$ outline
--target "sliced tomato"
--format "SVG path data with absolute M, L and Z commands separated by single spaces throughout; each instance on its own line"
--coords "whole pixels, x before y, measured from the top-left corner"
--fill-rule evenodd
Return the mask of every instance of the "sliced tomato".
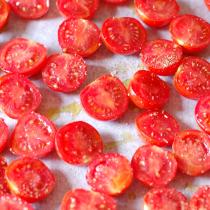
M 140 51 L 145 41 L 146 41 L 147 35 L 146 31 L 139 21 L 133 18 L 129 17 L 119 17 L 121 18 L 111 17 L 113 18 L 109 18 L 103 23 L 102 30 L 102 38 L 107 48 L 114 53 L 127 55 L 136 53 Z
M 127 95 L 127 91 L 125 87 L 121 81 L 116 77 L 114 77 L 110 75 L 103 75 L 90 84 L 84 88 L 80 94 L 80 96 L 81 102 L 84 108 L 89 115 L 99 120 L 107 121 L 108 120 L 115 120 L 122 116 L 126 111 L 128 107 L 129 100 Z
M 168 102 L 170 95 L 170 90 L 168 85 L 155 74 L 151 72 L 143 70 L 141 70 L 136 72 L 130 82 L 129 87 L 129 91 L 128 89 L 130 99 L 131 99 L 136 106 L 143 109 L 152 109 L 161 108 Z
M 135 6 L 137 13 L 142 20 L 147 24 L 150 26 L 155 27 L 162 27 L 170 23 L 171 20 L 178 14 L 179 10 L 179 6 L 176 1 L 177 0 L 135 0 Z
M 210 43 L 210 27 L 209 23 L 199 17 L 191 15 L 182 15 L 172 20 L 170 27 L 170 31 L 173 39 L 187 51 L 190 52 L 197 52 L 207 48 Z
M 0 118 L 0 134 L 1 132 L 0 141 L 0 152 L 1 152 L 5 149 L 9 135 L 9 129 L 7 125 L 6 124 L 3 119 Z
M 144 210 L 184 210 L 188 210 L 188 202 L 186 197 L 180 192 L 173 188 L 154 188 L 147 193 L 144 198 Z
M 205 60 L 198 57 L 187 57 L 185 58 L 184 58 L 175 75 L 174 80 L 174 85 L 177 91 L 182 95 L 191 99 L 198 99 L 205 95 L 210 94 L 210 76 L 209 72 L 210 66 L 209 62 Z
M 36 19 L 40 18 L 46 14 L 48 12 L 50 4 L 49 0 L 8 0 L 11 7 L 15 14 L 21 17 L 21 18 L 28 19 Z
M 80 55 L 83 57 L 87 57 L 94 53 L 97 49 L 101 46 L 100 31 L 96 24 L 93 22 L 88 20 L 80 19 L 68 19 L 63 22 L 60 26 L 58 32 L 58 37 L 59 43 L 64 53 L 75 53 Z
M 81 56 L 74 54 L 55 54 L 57 55 L 53 55 L 48 58 L 47 63 L 43 71 L 42 72 L 42 76 L 43 80 L 51 89 L 55 91 L 66 92 L 71 92 L 77 90 L 85 80 L 87 76 L 87 66 L 85 62 Z
M 116 153 L 110 153 L 102 155 L 90 163 L 86 177 L 88 183 L 92 188 L 95 191 L 101 192 L 110 195 L 118 195 L 122 193 L 131 185 L 133 178 L 133 171 L 128 160 L 123 156 L 120 155 Z
M 55 180 L 54 176 L 50 170 L 44 163 L 37 159 L 29 158 L 23 158 L 14 161 L 10 163 L 6 170 L 6 178 L 12 193 L 23 199 L 29 202 L 36 202 L 45 198 L 52 192 L 55 186 Z
M 1 77 L 0 78 L 0 106 L 1 108 L 9 117 L 17 119 L 26 114 L 37 109 L 41 102 L 42 97 L 38 88 L 29 80 L 23 76 L 16 74 L 8 74 Z
M 7 2 L 4 0 L 0 0 L 0 29 L 2 29 L 4 27 L 7 22 L 10 12 L 10 7 L 9 7 Z
M 176 71 L 181 61 L 183 54 L 182 47 L 181 47 L 177 44 L 171 41 L 162 39 L 157 39 L 159 40 L 154 40 L 146 43 L 143 48 L 141 52 L 141 59 L 145 66 L 147 66 L 149 70 L 157 74 L 164 76 L 173 75 Z
M 210 0 L 205 0 L 206 5 L 209 10 L 210 10 Z
M 161 146 L 171 146 L 174 140 L 176 134 L 180 129 L 179 125 L 175 118 L 171 115 L 165 111 L 161 110 L 163 111 L 147 111 L 140 114 L 136 119 L 136 125 L 137 129 L 139 132 L 147 142 L 153 145 Z
M 210 170 L 210 137 L 206 134 L 203 132 L 196 130 L 184 130 L 186 131 L 179 132 L 176 136 L 173 145 L 173 151 L 177 160 L 179 169 L 184 173 L 191 176 L 197 176 L 204 173 L 209 170 Z
M 41 69 L 45 63 L 47 54 L 47 49 L 42 45 L 31 40 L 26 39 L 22 38 L 17 38 L 12 40 L 5 44 L 1 50 L 0 55 L 0 66 L 1 70 L 2 70 L 9 73 L 17 73 L 22 74 L 26 76 L 31 76 L 37 74 Z
M 5 171 L 7 166 L 7 162 L 6 162 L 5 158 L 4 158 L 0 156 L 0 196 L 5 194 L 9 193 L 9 190 L 5 176 Z M 0 209 L 2 209 L 1 207 L 1 203 L 0 205 Z
M 117 208 L 116 201 L 111 197 L 107 195 L 96 192 L 84 190 L 85 189 L 75 189 L 75 190 L 67 192 L 64 197 L 61 206 L 61 210 L 104 210 L 116 210 Z
M 70 18 L 81 18 L 88 19 L 93 17 L 99 6 L 99 0 L 61 0 L 57 0 L 56 2 L 59 12 L 63 15 Z
M 124 3 L 129 1 L 127 0 L 103 0 L 108 3 L 119 4 Z

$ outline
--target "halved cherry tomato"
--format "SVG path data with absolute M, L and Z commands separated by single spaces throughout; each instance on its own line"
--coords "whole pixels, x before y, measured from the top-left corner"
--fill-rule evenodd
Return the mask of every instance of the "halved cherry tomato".
M 0 29 L 2 29 L 5 25 L 8 19 L 10 12 L 10 7 L 9 7 L 7 2 L 4 0 L 0 0 Z
M 1 108 L 9 117 L 17 119 L 26 114 L 37 109 L 41 102 L 42 97 L 38 88 L 29 80 L 23 76 L 22 75 L 14 74 L 8 74 L 1 77 L 0 78 L 0 106 Z
M 57 0 L 56 3 L 60 13 L 65 16 L 71 18 L 81 18 L 88 19 L 93 17 L 99 6 L 99 0 L 61 0 Z
M 129 0 L 103 0 L 108 3 L 118 4 L 127 2 Z
M 146 43 L 143 47 L 141 53 L 141 58 L 144 65 L 148 67 L 149 70 L 157 74 L 165 76 L 169 75 L 173 75 L 176 71 L 181 61 L 183 54 L 182 48 L 179 45 L 168 40 L 160 39 L 156 40 L 154 40 Z
M 174 140 L 176 134 L 179 130 L 179 125 L 175 118 L 171 115 L 165 111 L 161 110 L 163 111 L 147 111 L 142 113 L 137 117 L 136 122 L 136 126 L 138 130 L 143 137 L 148 143 L 159 146 L 171 146 Z
M 75 53 L 80 55 L 83 57 L 87 57 L 94 53 L 101 45 L 100 35 L 100 31 L 96 24 L 93 22 L 88 20 L 80 19 L 68 19 L 63 22 L 60 26 L 58 32 L 58 37 L 59 43 L 64 53 Z
M 42 76 L 43 80 L 51 89 L 55 91 L 66 92 L 71 92 L 77 90 L 85 80 L 87 76 L 87 66 L 85 62 L 82 57 L 76 54 L 55 54 L 57 55 L 53 55 L 48 58 L 47 63 L 43 71 L 42 72 Z
M 100 156 L 91 163 L 90 163 L 86 177 L 88 183 L 92 188 L 95 191 L 101 192 L 110 195 L 118 195 L 124 192 L 131 184 L 133 180 L 133 171 L 128 160 L 123 156 L 120 155 L 116 153 L 109 153 Z
M 184 210 L 188 210 L 188 205 L 187 198 L 180 192 L 173 188 L 154 188 L 147 193 L 144 198 L 144 210 Z
M 191 15 L 182 15 L 178 17 L 174 19 L 173 19 L 170 25 L 170 31 L 173 39 L 187 51 L 190 52 L 197 52 L 202 50 L 207 47 L 210 43 L 210 27 L 209 23 L 199 17 Z
M 43 199 L 49 195 L 53 190 L 55 186 L 55 180 L 54 176 L 44 163 L 37 159 L 27 158 L 22 158 L 24 159 L 19 159 L 14 161 L 7 167 L 6 172 L 6 178 L 9 185 L 11 191 L 16 195 L 24 200 L 28 201 L 29 202 L 35 202 Z
M 193 196 L 190 201 L 190 210 L 209 210 L 210 206 L 210 186 L 202 186 L 202 188 L 201 186 Z
M 210 10 L 210 0 L 205 0 L 206 5 L 209 10 Z
M 127 91 L 125 87 L 121 81 L 116 77 L 114 77 L 110 75 L 103 75 L 90 84 L 84 88 L 80 94 L 80 97 L 82 105 L 89 115 L 99 120 L 105 120 L 103 121 L 111 120 L 115 120 L 122 116 L 126 111 L 128 107 L 128 104 L 129 100 L 127 95 Z
M 7 125 L 6 124 L 3 119 L 0 118 L 0 135 L 1 133 L 0 140 L 0 151 L 1 153 L 4 149 L 7 143 L 7 142 L 9 135 L 9 129 Z
M 61 206 L 61 210 L 116 210 L 117 208 L 116 201 L 111 197 L 107 195 L 101 193 L 90 191 L 85 190 L 81 189 L 75 189 L 75 190 L 67 192 L 64 197 Z
M 138 180 L 147 185 L 151 187 L 158 187 L 167 185 L 170 182 L 174 179 L 177 171 L 177 162 L 174 156 L 171 152 L 164 150 L 163 149 L 153 145 L 144 145 L 146 146 L 141 146 L 135 153 L 132 159 L 132 166 L 134 171 L 134 175 Z
M 170 23 L 171 20 L 178 14 L 179 10 L 179 6 L 176 1 L 177 0 L 135 0 L 135 6 L 137 13 L 142 20 L 147 24 L 150 26 L 155 27 L 162 27 Z
M 141 70 L 136 72 L 130 82 L 129 87 L 129 91 L 128 89 L 130 99 L 131 99 L 136 106 L 143 109 L 151 109 L 162 108 L 167 102 L 169 100 L 170 92 L 169 86 L 155 74 L 151 72 L 143 70 Z
M 6 162 L 5 158 L 4 158 L 0 156 L 0 196 L 5 194 L 9 193 L 9 190 L 5 176 L 5 171 L 7 166 L 7 162 Z M 3 208 L 0 208 L 0 210 L 1 209 Z M 1 206 L 1 203 L 0 205 Z
M 13 10 L 15 14 L 25 19 L 36 19 L 40 18 L 46 14 L 48 12 L 50 4 L 49 0 L 8 0 L 10 5 L 11 5 L 12 9 Z
M 133 18 L 129 17 L 122 17 L 118 18 L 114 17 L 113 18 L 109 18 L 103 23 L 102 30 L 102 38 L 107 48 L 111 51 L 118 54 L 124 54 L 126 55 L 133 54 L 140 51 L 145 41 L 146 41 L 147 35 L 146 31 L 139 21 Z
M 47 49 L 42 45 L 33 41 L 27 39 L 21 38 L 17 38 L 12 40 L 5 44 L 1 50 L 0 55 L 0 69 L 6 72 L 13 73 L 17 73 L 22 74 L 26 76 L 31 76 L 36 74 L 40 71 L 44 64 L 46 60 L 47 53 Z
M 210 73 L 209 75 L 210 66 L 209 62 L 205 60 L 198 57 L 187 57 L 182 60 L 182 61 L 175 75 L 174 80 L 174 85 L 177 91 L 182 95 L 191 99 L 198 99 L 205 95 L 210 94 Z
M 172 147 L 174 153 L 177 160 L 179 169 L 184 173 L 191 176 L 196 176 L 204 173 L 209 170 L 210 170 L 210 137 L 206 134 L 203 132 L 196 130 L 184 130 L 186 131 L 179 132 L 176 136 Z

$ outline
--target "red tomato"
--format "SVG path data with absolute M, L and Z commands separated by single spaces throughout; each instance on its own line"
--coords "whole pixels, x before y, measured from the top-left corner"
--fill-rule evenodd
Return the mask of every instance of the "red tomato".
M 1 108 L 9 117 L 14 118 L 20 118 L 21 116 L 37 109 L 41 102 L 41 98 L 42 98 L 38 88 L 29 80 L 26 78 L 20 75 L 16 74 L 8 74 L 1 77 L 0 78 L 0 106 Z
M 158 188 L 150 190 L 145 196 L 144 199 L 144 210 L 170 210 L 188 210 L 188 205 L 187 198 L 180 192 L 173 188 Z
M 162 108 L 167 102 L 169 100 L 170 92 L 169 86 L 155 74 L 151 72 L 143 70 L 141 70 L 136 72 L 130 82 L 129 87 L 129 91 L 128 89 L 130 99 L 131 99 L 136 106 L 143 109 L 151 109 Z
M 143 48 L 141 52 L 141 58 L 144 65 L 148 67 L 149 70 L 155 73 L 163 76 L 172 75 L 175 73 L 181 61 L 183 55 L 182 48 L 178 45 L 172 42 L 167 40 L 160 39 L 158 40 L 154 40 L 146 43 Z
M 103 75 L 90 84 L 84 88 L 80 94 L 80 97 L 82 105 L 89 115 L 99 120 L 107 121 L 108 120 L 115 120 L 122 116 L 126 111 L 128 107 L 129 100 L 127 95 L 127 91 L 125 87 L 121 81 L 116 77 L 110 76 L 112 75 Z
M 171 152 L 162 149 L 156 146 L 152 145 L 144 145 L 139 148 L 135 153 L 132 160 L 132 166 L 134 171 L 134 175 L 138 180 L 151 187 L 158 187 L 167 185 L 170 182 L 174 179 L 177 171 L 177 162 L 175 158 Z
M 85 80 L 87 76 L 87 66 L 85 62 L 81 56 L 74 54 L 55 54 L 57 55 L 53 55 L 48 58 L 47 63 L 43 71 L 42 72 L 42 76 L 43 80 L 51 89 L 55 91 L 66 92 L 71 92 L 77 90 Z
M 166 25 L 169 24 L 172 19 L 178 14 L 179 10 L 179 6 L 176 1 L 177 0 L 135 0 L 135 6 L 137 13 L 142 20 L 147 24 L 150 26 L 155 27 L 161 27 Z
M 32 112 L 32 113 L 22 116 L 19 120 L 14 130 L 11 139 L 11 143 L 10 141 L 11 146 L 10 150 L 16 155 L 20 155 L 23 156 L 40 158 L 45 156 L 51 152 L 54 148 L 54 144 L 56 131 L 55 125 L 49 120 L 45 117 L 37 113 Z
M 145 41 L 146 41 L 147 35 L 146 31 L 139 21 L 133 18 L 129 17 L 122 17 L 118 18 L 114 17 L 113 18 L 109 18 L 103 23 L 102 30 L 102 38 L 107 48 L 111 51 L 118 54 L 124 54 L 126 55 L 133 54 L 140 51 Z
M 6 23 L 8 19 L 10 13 L 10 9 L 7 2 L 4 0 L 0 0 L 0 29 L 2 29 Z
M 0 134 L 1 132 L 0 141 L 0 152 L 2 152 L 6 146 L 9 135 L 9 129 L 7 125 L 5 124 L 4 120 L 0 118 Z
M 210 206 L 210 186 L 202 186 L 202 188 L 201 186 L 193 196 L 191 199 L 190 204 L 190 210 L 209 210 Z
M 6 178 L 12 193 L 25 200 L 29 202 L 35 202 L 43 199 L 49 195 L 51 193 L 55 186 L 55 180 L 54 176 L 44 163 L 37 159 L 27 158 L 22 158 L 24 159 L 19 159 L 14 161 L 7 167 L 6 172 Z
M 0 156 L 0 196 L 5 194 L 9 193 L 9 189 L 7 184 L 5 176 L 5 172 L 7 165 L 7 164 L 4 158 Z M 0 209 L 2 209 L 1 207 L 1 203 L 0 205 Z
M 43 16 L 48 12 L 50 4 L 49 6 L 49 0 L 8 0 L 15 14 L 25 19 L 37 19 L 42 17 Z
M 159 146 L 171 146 L 174 140 L 176 134 L 179 130 L 179 125 L 175 118 L 165 111 L 147 111 L 142 113 L 137 117 L 136 122 L 136 126 L 138 130 L 143 137 L 148 143 Z
M 117 208 L 116 201 L 111 197 L 97 192 L 89 191 L 81 189 L 75 189 L 77 190 L 70 191 L 66 193 L 63 199 L 61 206 L 61 210 L 107 210 L 116 210 Z
M 56 136 L 56 149 L 58 154 L 60 158 L 67 162 L 71 164 L 86 164 L 90 162 L 96 158 L 96 156 L 103 152 L 103 143 L 101 139 L 100 135 L 96 129 L 92 126 L 86 122 L 78 121 L 79 122 L 74 122 L 66 125 L 59 129 Z
M 64 53 L 76 53 L 84 57 L 87 57 L 94 53 L 101 45 L 100 35 L 100 31 L 96 24 L 95 23 L 88 20 L 80 19 L 68 19 L 63 22 L 60 26 L 58 32 L 58 37 L 59 43 Z
M 118 4 L 127 2 L 129 0 L 103 0 L 108 3 Z
M 170 31 L 173 39 L 187 51 L 190 52 L 197 52 L 202 50 L 205 48 L 207 48 L 210 43 L 210 27 L 209 23 L 199 17 L 191 15 L 182 15 L 178 17 L 174 19 L 173 19 L 170 25 Z
M 90 163 L 86 177 L 88 183 L 92 188 L 95 191 L 101 192 L 110 195 L 118 195 L 124 192 L 131 184 L 133 180 L 133 171 L 128 160 L 123 156 L 120 155 L 116 153 L 108 153 L 110 154 L 106 154 L 102 155 L 96 159 L 91 163 Z
M 40 71 L 44 64 L 46 60 L 47 53 L 47 49 L 42 45 L 33 41 L 26 39 L 22 38 L 18 38 L 10 41 L 5 45 L 3 47 L 1 50 L 0 55 L 0 64 L 1 70 L 6 71 L 4 72 L 17 73 L 22 74 L 26 76 L 31 76 L 36 74 Z
M 186 131 L 179 132 L 176 136 L 173 145 L 173 151 L 177 160 L 179 169 L 184 173 L 191 176 L 197 176 L 204 173 L 209 170 L 210 170 L 210 137 L 206 134 L 203 132 L 196 130 L 184 130 Z
M 210 10 L 210 0 L 205 0 L 206 5 L 209 10 Z
M 56 3 L 60 13 L 65 16 L 71 18 L 83 18 L 85 19 L 92 18 L 97 10 L 99 6 L 99 0 L 79 0 L 81 1 L 75 0 L 57 0 Z
M 198 99 L 207 94 L 210 94 L 210 73 L 209 75 L 210 66 L 209 62 L 198 57 L 188 57 L 184 58 L 175 75 L 174 80 L 174 85 L 177 91 L 182 95 L 191 99 Z

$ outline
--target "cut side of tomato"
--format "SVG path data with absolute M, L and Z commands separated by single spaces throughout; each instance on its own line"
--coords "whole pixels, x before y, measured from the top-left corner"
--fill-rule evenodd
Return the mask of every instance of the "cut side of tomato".
M 55 54 L 57 55 L 53 55 L 48 58 L 47 63 L 43 71 L 42 72 L 42 76 L 43 80 L 48 86 L 50 88 L 55 91 L 64 92 L 71 92 L 77 90 L 82 84 L 85 80 L 87 76 L 87 66 L 85 62 L 81 56 L 74 54 Z
M 210 94 L 210 76 L 209 72 L 210 66 L 209 62 L 205 60 L 198 57 L 187 57 L 182 60 L 182 61 L 175 75 L 174 80 L 174 85 L 177 91 L 182 95 L 191 99 L 198 99 L 205 95 Z
M 75 189 L 75 190 L 67 192 L 64 197 L 61 206 L 61 210 L 107 210 L 115 210 L 117 209 L 117 205 L 115 200 L 111 197 L 107 195 L 101 193 L 90 191 L 89 191 L 82 189 Z
M 170 25 L 170 31 L 173 39 L 187 51 L 190 52 L 197 52 L 207 48 L 210 43 L 210 26 L 208 22 L 199 17 L 191 15 L 182 15 L 172 20 L 172 21 Z
M 137 129 L 139 132 L 148 143 L 162 147 L 165 146 L 171 146 L 174 140 L 176 134 L 180 129 L 179 125 L 175 118 L 165 111 L 161 110 L 163 111 L 147 111 L 140 114 L 136 119 L 136 125 Z
M 197 176 L 204 173 L 209 170 L 210 170 L 210 139 L 208 135 L 203 132 L 196 130 L 184 130 L 186 131 L 179 132 L 176 136 L 173 145 L 173 151 L 177 160 L 179 169 L 184 173 L 191 176 Z
M 127 0 L 103 0 L 108 3 L 119 4 L 124 3 L 129 1 Z
M 141 57 L 142 61 L 147 68 L 151 71 L 157 74 L 164 76 L 173 75 L 176 71 L 181 61 L 183 54 L 182 47 L 181 47 L 177 44 L 171 41 L 167 40 L 160 39 L 158 40 L 154 40 L 146 43 L 143 48 L 141 52 Z
M 26 201 L 31 202 L 36 202 L 45 198 L 52 192 L 55 186 L 55 180 L 54 176 L 44 163 L 37 159 L 27 158 L 23 158 L 14 161 L 7 167 L 6 172 L 6 178 L 9 185 L 9 187 L 13 194 L 14 194 Z
M 6 163 L 5 157 L 4 159 L 1 155 L 0 158 L 0 196 L 5 194 L 9 193 L 9 190 L 5 175 L 5 171 L 7 166 L 7 161 Z M 1 207 L 1 203 L 0 205 L 0 209 L 2 209 Z
M 129 87 L 129 91 L 128 89 L 130 99 L 131 99 L 136 106 L 143 109 L 157 109 L 161 108 L 168 102 L 170 94 L 170 90 L 168 85 L 155 74 L 151 72 L 143 70 L 141 70 L 136 72 L 130 82 Z
M 210 0 L 205 0 L 205 3 L 208 9 L 209 11 L 210 9 Z
M 42 97 L 38 88 L 29 80 L 23 76 L 22 75 L 14 74 L 8 74 L 1 77 L 0 78 L 0 106 L 3 111 L 10 117 L 16 119 L 32 111 L 36 110 L 39 106 L 41 102 Z
M 94 53 L 97 49 L 101 46 L 100 31 L 96 24 L 93 22 L 88 20 L 80 19 L 68 19 L 63 22 L 60 26 L 58 32 L 58 40 L 61 47 L 64 53 L 75 53 L 80 55 L 83 57 L 87 57 Z
M 1 132 L 0 141 L 0 152 L 2 152 L 5 148 L 7 144 L 7 142 L 9 135 L 9 129 L 7 125 L 6 124 L 3 119 L 0 118 L 0 134 Z
M 8 73 L 17 73 L 22 74 L 26 76 L 31 76 L 37 74 L 41 69 L 45 63 L 47 56 L 47 49 L 42 45 L 36 42 L 26 39 L 22 38 L 18 38 L 12 40 L 5 44 L 1 50 L 0 55 L 0 69 Z
M 128 108 L 129 99 L 128 98 L 126 89 L 122 82 L 116 77 L 114 77 L 110 75 L 103 75 L 90 84 L 84 88 L 80 94 L 80 96 L 81 102 L 86 112 L 91 116 L 99 120 L 107 121 L 108 120 L 115 120 L 122 116 L 125 113 Z
M 109 50 L 117 54 L 122 54 L 127 55 L 136 53 L 140 51 L 143 45 L 147 38 L 147 34 L 146 31 L 139 21 L 133 18 L 129 17 L 122 17 L 118 18 L 112 17 L 114 18 L 109 18 L 103 23 L 102 30 L 102 38 L 104 43 Z
M 10 7 L 9 7 L 7 2 L 4 0 L 0 0 L 0 30 L 4 27 L 7 22 L 10 12 Z
M 123 156 L 120 155 L 116 153 L 110 153 L 102 155 L 90 163 L 86 177 L 88 183 L 92 188 L 95 192 L 96 191 L 110 195 L 114 196 L 123 193 L 131 184 L 133 180 L 133 171 L 128 160 Z
M 21 18 L 28 19 L 36 19 L 40 18 L 45 15 L 48 11 L 50 6 L 50 4 L 49 0 L 8 0 L 11 7 L 15 14 L 21 17 Z
M 147 24 L 150 26 L 155 27 L 162 27 L 170 23 L 173 18 L 178 14 L 179 10 L 179 5 L 177 4 L 176 0 L 135 0 L 135 6 L 137 13 L 142 20 Z

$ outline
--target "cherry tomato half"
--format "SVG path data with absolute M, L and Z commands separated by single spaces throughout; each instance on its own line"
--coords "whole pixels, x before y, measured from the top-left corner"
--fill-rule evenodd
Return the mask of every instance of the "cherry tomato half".
M 173 19 L 170 25 L 170 31 L 173 39 L 187 51 L 190 52 L 197 52 L 202 50 L 207 47 L 210 43 L 210 27 L 209 23 L 199 17 L 191 15 L 182 15 L 178 17 L 174 19 Z
M 75 190 L 67 192 L 64 197 L 61 206 L 61 210 L 107 210 L 115 210 L 117 209 L 116 205 L 116 201 L 111 197 L 107 195 L 96 192 L 84 190 L 82 189 L 75 189 Z
M 205 0 L 205 3 L 208 9 L 209 11 L 210 9 L 210 0 Z
M 131 185 L 133 178 L 133 171 L 128 160 L 123 156 L 120 155 L 116 153 L 109 153 L 100 156 L 91 163 L 90 163 L 86 177 L 88 183 L 92 188 L 95 191 L 101 192 L 110 195 L 118 195 L 122 193 Z
M 10 7 L 9 7 L 7 2 L 4 0 L 0 0 L 0 29 L 2 29 L 5 25 L 8 19 L 10 12 Z
M 0 141 L 0 152 L 2 152 L 6 146 L 9 135 L 9 129 L 7 125 L 6 124 L 3 119 L 0 118 L 0 134 L 1 132 Z
M 10 5 L 11 5 L 12 9 L 13 10 L 15 14 L 25 19 L 36 19 L 40 18 L 46 14 L 48 12 L 50 4 L 49 0 L 8 0 Z
M 114 17 L 113 18 L 109 18 L 103 23 L 102 30 L 102 38 L 107 48 L 111 51 L 118 54 L 124 54 L 126 55 L 133 54 L 140 51 L 145 41 L 146 41 L 147 35 L 146 31 L 139 21 L 133 18 L 129 17 L 122 17 L 118 18 Z
M 179 132 L 176 136 L 172 147 L 174 153 L 177 160 L 179 169 L 184 173 L 191 176 L 196 176 L 204 173 L 209 170 L 210 170 L 210 137 L 206 134 L 203 132 L 196 130 L 184 130 L 186 131 Z
M 177 0 L 135 0 L 135 6 L 137 13 L 142 20 L 147 24 L 150 26 L 155 27 L 162 27 L 170 23 L 171 20 L 178 14 L 179 10 L 179 6 L 176 1 Z
M 177 44 L 167 40 L 160 39 L 158 40 L 154 40 L 146 43 L 143 47 L 141 53 L 141 58 L 144 65 L 148 67 L 149 70 L 155 73 L 163 76 L 172 75 L 175 73 L 181 61 L 183 54 L 182 48 L 178 45 Z
M 48 58 L 47 63 L 43 71 L 42 72 L 42 76 L 43 80 L 51 89 L 55 91 L 66 92 L 71 92 L 77 90 L 85 80 L 87 76 L 87 66 L 85 62 L 81 56 L 74 54 L 55 54 L 57 55 L 53 55 Z
M 28 201 L 29 202 L 35 202 L 43 199 L 49 195 L 53 190 L 55 186 L 55 180 L 54 176 L 44 163 L 37 159 L 27 158 L 24 158 L 13 161 L 7 168 L 6 171 L 6 178 L 9 185 L 11 191 L 16 195 L 24 200 Z
M 180 129 L 179 130 L 179 125 L 175 118 L 165 111 L 161 110 L 163 111 L 147 111 L 142 113 L 137 117 L 136 122 L 136 126 L 139 132 L 148 143 L 159 146 L 171 146 L 174 140 L 176 134 Z
M 116 77 L 114 77 L 110 75 L 103 75 L 90 84 L 84 88 L 80 94 L 81 103 L 88 114 L 96 119 L 105 121 L 108 120 L 115 120 L 122 116 L 126 111 L 128 107 L 128 104 L 129 100 L 127 95 L 127 91 L 125 87 L 121 81 Z
M 129 1 L 127 0 L 103 0 L 108 3 L 119 4 L 124 3 Z
M 96 24 L 95 23 L 88 20 L 80 19 L 68 19 L 63 22 L 60 26 L 58 32 L 58 37 L 59 43 L 64 53 L 75 53 L 80 55 L 83 57 L 87 57 L 94 53 L 97 49 L 101 46 L 100 31 Z
M 9 117 L 17 119 L 26 114 L 37 109 L 41 102 L 42 97 L 38 88 L 29 80 L 23 76 L 16 74 L 8 74 L 1 77 L 0 78 L 0 106 L 1 108 Z
M 7 166 L 7 162 L 6 162 L 5 158 L 4 158 L 0 156 L 0 196 L 5 194 L 9 193 L 9 189 L 7 183 L 5 175 L 5 171 Z M 2 209 L 1 207 L 1 203 L 0 205 L 0 209 Z
M 198 99 L 205 95 L 210 94 L 210 73 L 209 75 L 210 66 L 209 62 L 205 60 L 198 57 L 187 57 L 182 60 L 182 61 L 175 75 L 174 80 L 174 85 L 177 91 L 182 95 L 191 99 Z
M 155 74 L 151 72 L 143 70 L 141 70 L 136 72 L 130 82 L 129 87 L 129 91 L 128 89 L 130 99 L 131 99 L 136 106 L 143 109 L 151 109 L 162 108 L 167 102 L 169 100 L 170 92 L 169 86 Z

